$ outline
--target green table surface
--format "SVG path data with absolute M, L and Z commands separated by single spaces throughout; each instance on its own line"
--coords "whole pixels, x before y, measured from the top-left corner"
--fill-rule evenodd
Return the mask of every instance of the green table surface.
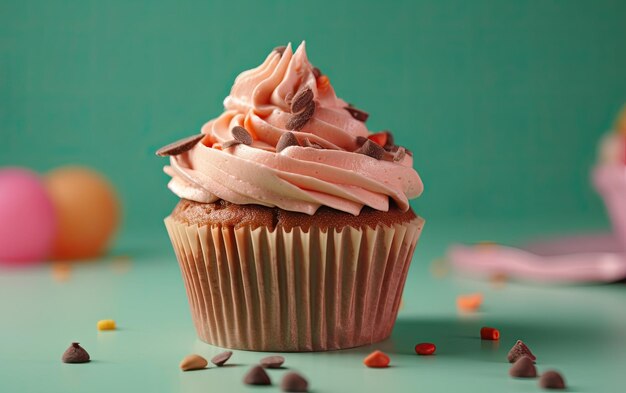
M 515 380 L 508 376 L 507 352 L 518 338 L 527 342 L 538 358 L 538 372 L 552 368 L 562 371 L 571 392 L 624 392 L 626 379 L 626 288 L 623 284 L 572 286 L 545 286 L 508 282 L 501 286 L 451 275 L 441 278 L 434 277 L 431 271 L 431 261 L 441 256 L 449 242 L 491 240 L 516 244 L 540 235 L 573 232 L 570 228 L 589 227 L 588 223 L 548 220 L 525 222 L 428 222 L 414 258 L 404 295 L 404 304 L 390 340 L 368 347 L 323 353 L 297 353 L 285 355 L 287 369 L 299 371 L 309 379 L 311 392 L 541 392 L 536 380 Z M 0 270 L 0 392 L 176 392 L 279 391 L 280 378 L 287 370 L 270 370 L 273 387 L 247 387 L 241 381 L 246 371 L 266 354 L 236 350 L 230 362 L 233 366 L 183 373 L 178 368 L 179 361 L 188 353 L 198 353 L 208 358 L 222 350 L 197 340 L 192 324 L 184 288 L 175 258 L 164 230 L 156 230 L 151 234 L 127 234 L 120 238 L 110 256 L 96 262 L 73 265 L 66 280 L 60 281 L 58 269 L 49 264 L 23 270 Z M 454 302 L 458 294 L 481 291 L 485 298 L 482 310 L 470 315 L 459 315 Z M 79 341 L 90 353 L 92 360 L 89 364 L 63 364 L 59 358 L 72 341 Z M 390 354 L 392 367 L 385 369 L 367 369 L 361 362 L 375 348 Z M 499 342 L 482 342 L 477 335 L 484 324 L 499 328 L 502 336 Z M 434 342 L 438 348 L 436 356 L 422 357 L 414 355 L 413 346 L 420 342 Z M 96 321 L 115 318 L 119 327 L 116 331 L 97 332 Z

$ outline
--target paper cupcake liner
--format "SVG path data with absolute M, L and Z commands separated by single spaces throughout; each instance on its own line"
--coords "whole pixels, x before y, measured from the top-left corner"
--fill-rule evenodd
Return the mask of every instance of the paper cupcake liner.
M 165 221 L 181 270 L 189 300 L 193 321 L 200 339 L 210 344 L 226 348 L 263 351 L 322 351 L 355 347 L 384 340 L 390 335 L 397 316 L 400 300 L 412 255 L 424 223 L 419 217 L 406 224 L 362 229 L 346 227 L 341 230 L 312 228 L 307 232 L 297 228 L 287 231 L 279 227 L 272 231 L 262 227 L 258 229 L 189 225 L 168 217 Z
M 622 246 L 626 251 L 626 165 L 604 165 L 595 169 L 593 173 L 593 181 L 597 191 L 602 196 L 607 211 L 611 219 L 615 235 Z

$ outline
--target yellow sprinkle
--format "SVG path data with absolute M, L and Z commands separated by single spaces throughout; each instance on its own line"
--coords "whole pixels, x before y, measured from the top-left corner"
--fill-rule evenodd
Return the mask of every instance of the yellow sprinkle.
M 98 330 L 102 331 L 103 330 L 115 330 L 116 328 L 116 324 L 114 320 L 100 320 L 99 322 L 98 320 L 97 326 Z

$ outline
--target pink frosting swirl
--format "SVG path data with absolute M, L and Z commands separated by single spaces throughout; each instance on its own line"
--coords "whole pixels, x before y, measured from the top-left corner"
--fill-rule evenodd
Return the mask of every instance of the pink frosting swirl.
M 421 180 L 414 168 L 412 156 L 407 154 L 399 161 L 378 160 L 367 155 L 354 152 L 359 146 L 357 137 L 367 137 L 371 134 L 363 122 L 355 119 L 345 108 L 349 105 L 336 95 L 326 76 L 317 76 L 307 57 L 304 42 L 293 52 L 290 44 L 282 53 L 273 50 L 259 67 L 241 73 L 236 79 L 230 94 L 224 101 L 225 113 L 201 127 L 204 139 L 189 151 L 171 157 L 165 172 L 172 177 L 168 187 L 179 197 L 204 203 L 214 202 L 221 199 L 237 204 L 256 204 L 311 214 L 323 205 L 356 215 L 366 205 L 381 211 L 389 211 L 389 197 L 403 210 L 409 209 L 408 199 L 418 197 L 424 189 Z M 313 115 L 299 131 L 291 131 L 303 146 L 305 139 L 324 148 L 290 146 L 277 153 L 276 146 L 281 136 L 287 132 L 287 123 L 291 117 L 291 100 L 298 92 L 307 87 L 311 89 L 316 107 Z M 251 145 L 240 144 L 226 148 L 221 145 L 233 139 L 231 129 L 236 126 L 244 127 L 254 139 Z

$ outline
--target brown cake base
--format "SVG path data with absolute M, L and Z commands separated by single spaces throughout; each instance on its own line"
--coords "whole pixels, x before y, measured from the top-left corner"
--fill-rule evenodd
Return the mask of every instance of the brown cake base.
M 357 217 L 331 209 L 324 208 L 312 216 L 259 206 L 240 206 L 222 202 L 208 205 L 183 200 L 165 221 L 184 279 L 193 319 L 199 338 L 207 343 L 227 348 L 261 351 L 325 351 L 366 345 L 386 339 L 391 333 L 396 318 L 407 273 L 424 221 L 411 211 L 402 212 L 394 206 L 388 213 L 366 209 Z
M 417 217 L 411 208 L 403 213 L 395 204 L 391 203 L 388 212 L 379 211 L 366 206 L 361 211 L 358 216 L 323 206 L 319 208 L 314 215 L 288 211 L 279 208 L 256 205 L 237 205 L 221 200 L 214 203 L 200 203 L 182 199 L 170 215 L 177 220 L 189 224 L 230 226 L 237 228 L 248 226 L 253 228 L 266 227 L 273 230 L 277 225 L 287 230 L 297 227 L 307 230 L 312 227 L 340 229 L 346 226 L 358 228 L 365 227 L 374 228 L 379 225 L 391 226 L 395 224 L 409 222 Z

